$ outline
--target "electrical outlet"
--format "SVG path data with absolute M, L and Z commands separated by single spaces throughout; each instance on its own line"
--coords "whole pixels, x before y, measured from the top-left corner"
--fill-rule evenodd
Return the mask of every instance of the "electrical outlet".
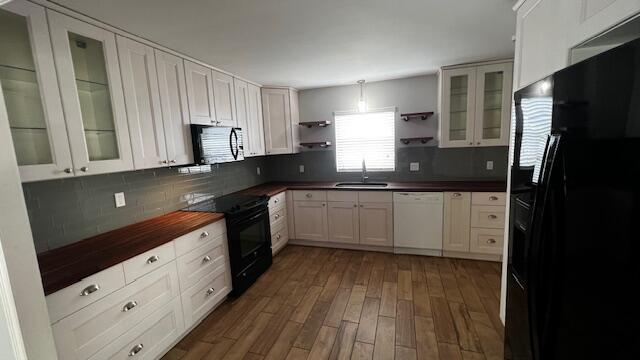
M 410 171 L 415 172 L 419 171 L 419 162 L 411 162 L 410 165 Z
M 492 161 L 487 161 L 486 164 L 486 169 L 489 170 L 493 170 L 494 168 L 494 162 Z
M 261 175 L 261 169 L 258 165 L 258 167 L 256 167 L 256 171 L 257 175 Z
M 124 192 L 114 193 L 115 204 L 116 208 L 123 207 L 126 205 L 125 197 Z
M 303 165 L 299 165 L 299 173 L 304 173 L 305 171 L 305 166 Z

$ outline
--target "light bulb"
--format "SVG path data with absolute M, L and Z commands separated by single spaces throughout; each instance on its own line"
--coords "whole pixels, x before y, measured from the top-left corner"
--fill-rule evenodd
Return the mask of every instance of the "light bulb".
M 364 99 L 360 99 L 358 102 L 358 111 L 361 112 L 366 112 L 367 110 L 367 105 L 365 100 Z

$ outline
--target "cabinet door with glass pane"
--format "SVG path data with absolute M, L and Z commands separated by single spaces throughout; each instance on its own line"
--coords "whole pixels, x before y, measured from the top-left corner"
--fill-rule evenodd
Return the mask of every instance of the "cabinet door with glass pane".
M 512 82 L 512 63 L 502 63 L 476 67 L 476 109 L 474 146 L 508 146 L 510 114 L 510 101 Z
M 76 175 L 88 175 L 129 170 L 133 170 L 133 163 L 117 52 L 115 35 L 111 32 L 47 9 L 50 26 L 54 57 L 58 73 L 63 105 L 65 113 L 73 161 Z
M 33 181 L 73 176 L 73 168 L 56 75 L 44 8 L 26 1 L 16 0 L 0 7 L 0 82 L 22 181 Z
M 443 70 L 442 75 L 442 100 L 440 138 L 440 147 L 457 147 L 472 146 L 474 139 L 475 98 L 476 84 L 476 68 L 462 68 L 460 69 Z

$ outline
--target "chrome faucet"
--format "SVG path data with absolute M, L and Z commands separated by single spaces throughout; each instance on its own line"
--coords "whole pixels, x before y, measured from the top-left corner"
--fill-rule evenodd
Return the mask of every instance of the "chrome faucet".
M 367 172 L 365 160 L 364 158 L 362 161 L 362 183 L 366 183 L 369 178 L 367 175 Z

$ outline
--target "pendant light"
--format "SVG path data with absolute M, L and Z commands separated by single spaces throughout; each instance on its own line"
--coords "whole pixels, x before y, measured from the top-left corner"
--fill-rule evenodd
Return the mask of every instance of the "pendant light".
M 366 112 L 367 110 L 367 104 L 364 96 L 364 92 L 363 88 L 365 81 L 366 80 L 358 80 L 357 83 L 359 84 L 360 88 L 360 97 L 358 103 L 358 111 L 361 112 Z

